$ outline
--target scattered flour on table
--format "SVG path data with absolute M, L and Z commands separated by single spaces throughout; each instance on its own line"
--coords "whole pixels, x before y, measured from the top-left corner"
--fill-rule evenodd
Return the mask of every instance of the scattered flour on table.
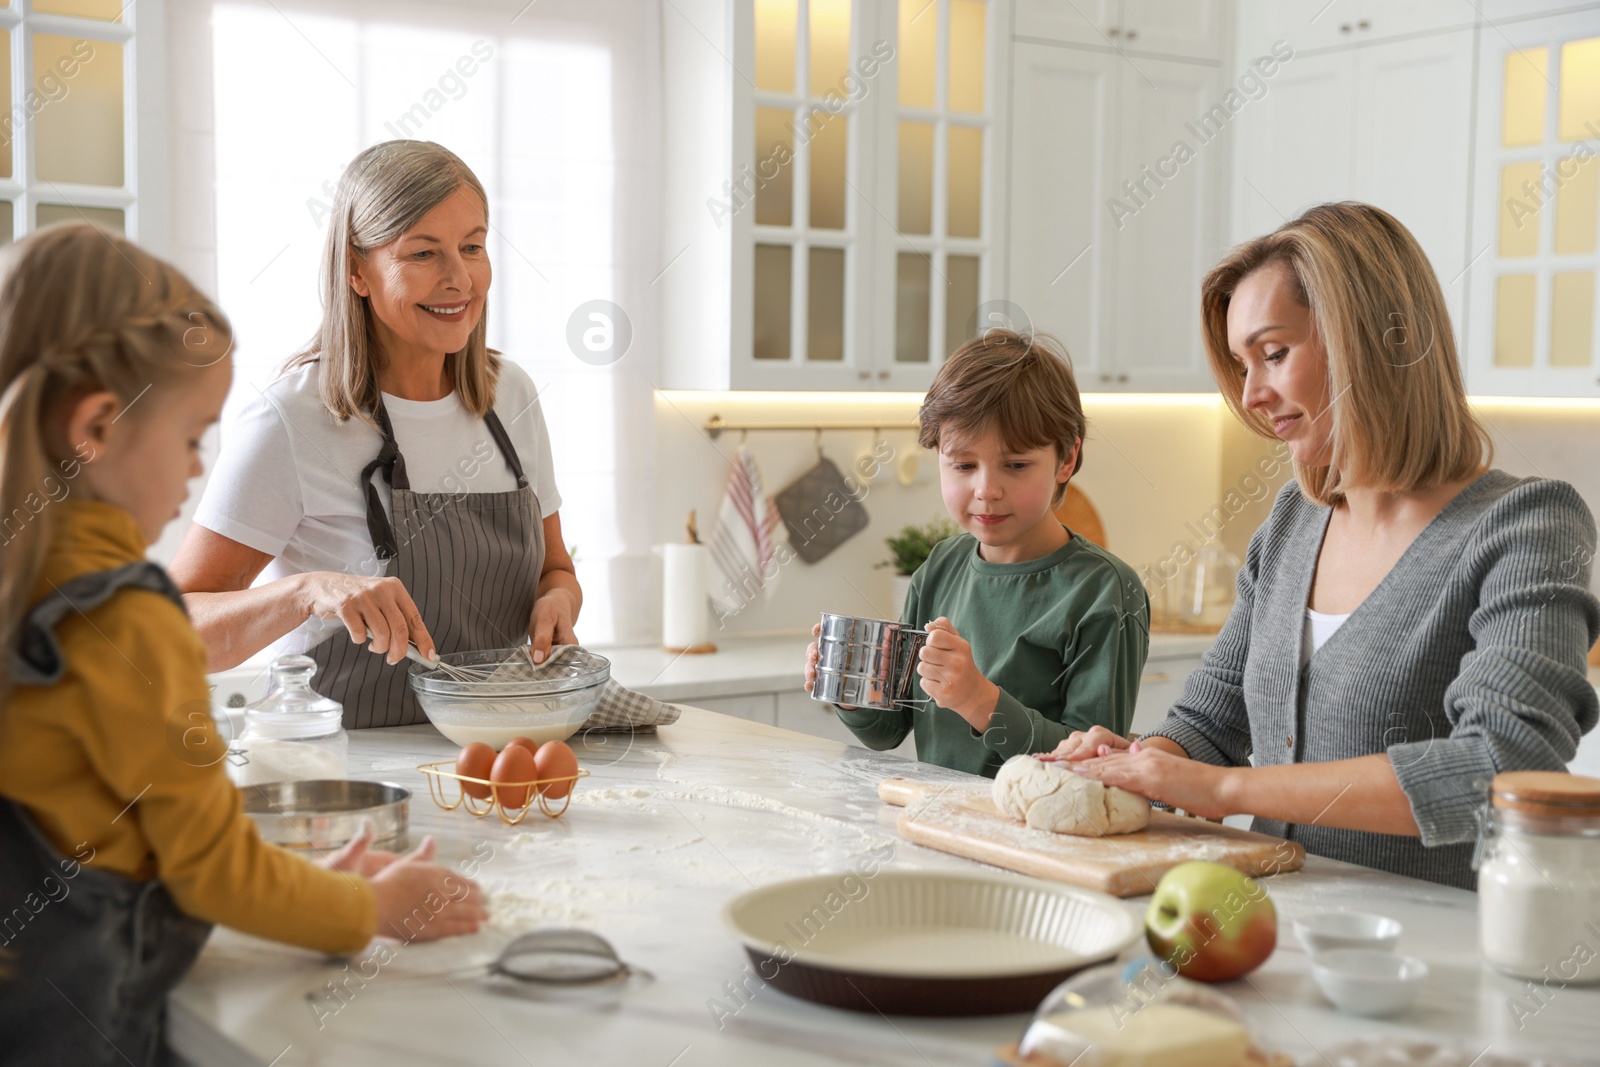
M 514 935 L 542 927 L 635 928 L 649 922 L 645 916 L 619 914 L 614 910 L 620 905 L 637 904 L 653 897 L 656 890 L 613 881 L 599 884 L 569 877 L 505 880 L 484 879 L 484 886 L 490 893 L 489 922 L 490 928 Z
M 642 926 L 648 918 L 626 912 L 657 897 L 659 891 L 653 884 L 587 873 L 574 863 L 552 863 L 552 852 L 569 851 L 582 842 L 536 833 L 517 833 L 503 848 L 510 866 L 521 871 L 504 875 L 486 867 L 477 879 L 489 895 L 489 927 L 513 935 L 542 927 L 576 926 L 612 930 Z M 529 868 L 536 864 L 540 870 L 560 870 L 555 877 L 532 873 Z

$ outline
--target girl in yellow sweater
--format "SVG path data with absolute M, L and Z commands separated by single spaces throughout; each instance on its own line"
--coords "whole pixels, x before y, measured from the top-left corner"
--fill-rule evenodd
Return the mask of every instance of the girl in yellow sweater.
M 218 416 L 232 377 L 227 319 L 180 272 L 121 238 L 81 224 L 43 229 L 0 251 L 0 651 L 0 1044 L 8 1063 L 153 1064 L 161 1053 L 165 998 L 191 965 L 214 923 L 328 953 L 354 953 L 376 934 L 426 940 L 475 931 L 487 915 L 476 884 L 432 862 L 432 841 L 404 857 L 369 850 L 361 840 L 317 866 L 261 840 L 223 768 L 222 743 L 209 724 L 204 650 L 165 571 L 144 559 L 147 547 L 176 515 L 199 466 L 199 438 Z

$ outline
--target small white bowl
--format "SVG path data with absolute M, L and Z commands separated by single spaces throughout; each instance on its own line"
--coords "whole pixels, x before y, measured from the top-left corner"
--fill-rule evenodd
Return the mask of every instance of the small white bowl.
M 1372 913 L 1323 911 L 1310 913 L 1294 919 L 1293 926 L 1298 939 L 1308 953 L 1314 956 L 1335 949 L 1358 948 L 1392 951 L 1398 943 L 1403 928 L 1397 920 Z
M 1342 1011 L 1366 1016 L 1379 1017 L 1397 1014 L 1410 1007 L 1428 976 L 1428 967 L 1421 960 L 1376 949 L 1333 949 L 1312 957 L 1312 972 L 1314 980 L 1324 995 Z

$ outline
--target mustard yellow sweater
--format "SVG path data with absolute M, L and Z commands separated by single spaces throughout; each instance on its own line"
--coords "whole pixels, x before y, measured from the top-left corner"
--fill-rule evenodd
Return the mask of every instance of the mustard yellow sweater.
M 94 855 L 88 864 L 142 881 L 159 878 L 186 914 L 260 936 L 330 953 L 354 952 L 368 943 L 376 928 L 376 906 L 370 883 L 357 875 L 325 870 L 261 839 L 220 759 L 222 744 L 210 721 L 204 645 L 180 608 L 158 593 L 127 588 L 87 613 L 69 613 L 56 628 L 66 662 L 66 675 L 54 686 L 17 686 L 0 714 L 0 793 L 24 806 L 65 856 Z M 147 546 L 131 514 L 103 502 L 67 500 L 53 505 L 56 531 L 34 600 L 74 577 L 144 559 Z

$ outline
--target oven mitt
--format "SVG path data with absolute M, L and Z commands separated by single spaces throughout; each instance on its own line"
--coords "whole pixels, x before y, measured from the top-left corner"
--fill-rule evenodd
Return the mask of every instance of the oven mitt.
M 819 456 L 817 463 L 777 495 L 776 506 L 787 527 L 789 547 L 806 563 L 816 563 L 867 526 L 869 519 L 865 509 L 855 496 L 845 479 L 832 460 Z

